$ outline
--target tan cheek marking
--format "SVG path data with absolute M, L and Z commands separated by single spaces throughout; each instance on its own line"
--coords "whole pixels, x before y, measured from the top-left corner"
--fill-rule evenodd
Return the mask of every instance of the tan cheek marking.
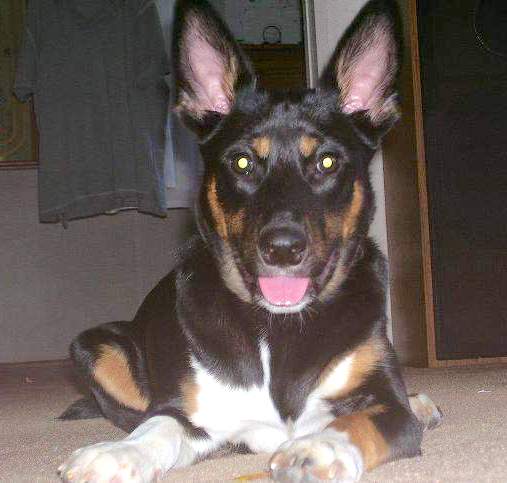
M 216 185 L 216 179 L 217 178 L 213 177 L 208 188 L 207 195 L 209 205 L 214 219 L 216 224 L 216 228 L 219 235 L 222 239 L 226 240 L 228 237 L 228 233 L 226 220 L 224 212 L 218 200 Z
M 221 260 L 220 266 L 220 270 L 222 277 L 228 288 L 242 300 L 248 303 L 252 303 L 251 294 L 245 286 L 243 278 L 238 269 L 228 245 L 224 244 L 224 249 Z
M 335 213 L 330 212 L 325 214 L 324 217 L 326 237 L 330 240 L 335 240 L 338 236 L 340 232 L 340 221 L 338 217 L 337 217 Z
M 312 247 L 315 251 L 319 259 L 325 260 L 326 256 L 325 245 L 321 230 L 317 226 L 313 224 L 309 216 L 305 216 L 304 218 L 307 229 L 311 236 L 312 240 Z
M 271 140 L 268 136 L 263 136 L 253 139 L 252 144 L 253 148 L 258 156 L 262 158 L 268 158 L 271 148 Z
M 358 221 L 364 202 L 364 188 L 358 180 L 354 181 L 352 200 L 346 212 L 341 216 L 339 221 L 331 214 L 324 217 L 326 234 L 329 238 L 334 238 L 336 233 L 341 233 L 344 241 L 347 241 L 354 233 L 357 228 Z M 330 279 L 322 291 L 319 295 L 319 300 L 325 301 L 334 295 L 337 289 L 343 282 L 347 275 L 349 267 L 345 266 L 343 259 L 339 260 Z
M 235 235 L 239 235 L 244 231 L 245 209 L 241 209 L 230 217 L 230 221 L 229 226 L 231 233 Z
M 371 373 L 375 370 L 378 365 L 385 357 L 385 347 L 381 340 L 373 338 L 360 346 L 349 354 L 335 359 L 325 368 L 318 382 L 318 385 L 324 384 L 326 380 L 336 367 L 343 361 L 345 357 L 349 356 L 353 357 L 351 368 L 345 385 L 335 392 L 328 395 L 328 399 L 343 397 L 349 394 L 354 390 L 360 387 Z
M 348 269 L 343 262 L 343 258 L 340 258 L 329 280 L 319 295 L 319 300 L 324 301 L 328 300 L 335 295 L 336 291 L 344 281 L 348 273 Z
M 316 149 L 318 144 L 318 140 L 315 138 L 309 136 L 303 135 L 300 139 L 299 148 L 300 152 L 304 157 L 308 157 L 312 155 Z
M 149 404 L 149 400 L 142 394 L 140 389 L 133 378 L 129 363 L 125 354 L 121 349 L 102 344 L 99 347 L 100 354 L 95 364 L 93 372 L 93 377 L 102 388 L 111 396 L 123 405 L 139 411 L 145 411 Z
M 181 385 L 181 392 L 183 400 L 183 408 L 185 413 L 187 417 L 190 417 L 198 411 L 198 401 L 199 387 L 195 381 L 190 376 L 183 381 Z
M 343 219 L 342 226 L 342 235 L 344 239 L 349 238 L 353 234 L 357 227 L 357 221 L 363 205 L 364 199 L 364 188 L 357 179 L 354 183 L 354 188 L 352 200 L 348 210 Z
M 372 419 L 376 415 L 385 412 L 386 408 L 381 405 L 376 405 L 363 411 L 344 416 L 339 417 L 328 426 L 340 432 L 345 432 L 349 437 L 351 442 L 355 444 L 361 451 L 367 470 L 371 469 L 386 461 L 389 457 L 390 451 L 389 446 Z

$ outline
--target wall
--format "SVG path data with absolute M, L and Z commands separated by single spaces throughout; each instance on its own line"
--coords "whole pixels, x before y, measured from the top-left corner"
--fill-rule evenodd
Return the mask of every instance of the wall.
M 127 211 L 114 216 L 104 216 L 71 222 L 67 231 L 59 225 L 42 225 L 37 222 L 37 183 L 36 170 L 0 172 L 0 321 L 2 336 L 0 340 L 0 362 L 57 359 L 66 356 L 69 341 L 81 330 L 109 320 L 130 319 L 147 292 L 170 268 L 174 261 L 174 252 L 187 236 L 190 217 L 188 210 L 171 210 L 166 221 Z M 325 64 L 339 37 L 365 0 L 315 0 L 315 8 L 318 64 L 320 69 Z M 378 209 L 371 232 L 386 254 L 387 246 L 383 181 L 382 158 L 379 153 L 372 166 L 372 177 L 377 196 Z
M 14 362 L 66 358 L 69 341 L 81 330 L 103 322 L 132 318 L 141 301 L 150 289 L 172 266 L 176 249 L 187 236 L 191 218 L 188 210 L 171 210 L 166 220 L 127 211 L 113 216 L 102 216 L 70 222 L 66 231 L 61 225 L 39 224 L 37 216 L 37 176 L 35 170 L 0 172 L 0 325 L 2 333 L 0 340 L 0 362 Z
M 300 0 L 227 0 L 211 0 L 209 1 L 226 21 L 235 38 L 241 42 L 249 44 L 260 44 L 264 43 L 263 32 L 265 27 L 275 25 L 280 29 L 281 37 L 281 43 L 296 44 L 302 42 L 301 25 L 301 7 Z
M 335 48 L 338 41 L 362 6 L 366 4 L 368 0 L 314 0 L 316 45 L 317 49 L 317 60 L 319 72 L 322 72 Z M 373 188 L 376 198 L 377 210 L 369 233 L 376 241 L 384 253 L 388 255 L 386 216 L 383 163 L 382 152 L 378 151 L 374 158 L 370 169 Z M 391 310 L 390 297 L 388 292 L 388 317 L 391 318 Z M 392 339 L 392 327 L 389 323 L 389 334 Z

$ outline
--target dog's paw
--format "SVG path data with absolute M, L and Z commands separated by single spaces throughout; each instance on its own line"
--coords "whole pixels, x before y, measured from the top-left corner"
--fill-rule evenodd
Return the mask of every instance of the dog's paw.
M 275 452 L 270 461 L 270 468 L 272 477 L 275 481 L 284 482 L 331 482 L 350 483 L 359 481 L 363 472 L 363 458 L 358 448 L 348 441 L 347 435 L 328 429 L 320 433 L 296 439 L 285 443 Z
M 159 472 L 155 466 L 139 448 L 130 442 L 121 441 L 117 442 L 108 442 L 100 443 L 79 449 L 72 454 L 58 469 L 58 474 L 64 483 L 147 483 L 155 480 L 158 476 Z
M 439 407 L 426 395 L 421 393 L 416 395 L 410 395 L 409 400 L 410 406 L 419 421 L 422 423 L 424 430 L 428 430 L 433 429 L 441 425 L 443 419 L 443 415 Z

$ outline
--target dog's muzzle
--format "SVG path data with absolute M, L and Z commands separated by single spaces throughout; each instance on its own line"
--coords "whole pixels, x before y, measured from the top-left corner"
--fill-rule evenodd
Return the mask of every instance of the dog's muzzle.
M 295 276 L 294 269 L 303 264 L 308 252 L 308 246 L 306 234 L 297 226 L 273 226 L 264 228 L 261 232 L 258 245 L 259 254 L 268 275 L 259 277 L 258 282 L 260 290 L 264 298 L 272 305 L 289 307 L 297 305 L 303 300 L 310 284 L 310 277 Z

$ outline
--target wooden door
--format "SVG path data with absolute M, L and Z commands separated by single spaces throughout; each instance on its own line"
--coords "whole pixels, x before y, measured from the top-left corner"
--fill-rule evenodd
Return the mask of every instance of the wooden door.
M 429 210 L 429 220 L 434 326 L 430 331 L 430 360 L 445 361 L 482 358 L 497 358 L 507 355 L 507 3 L 503 0 L 419 0 L 417 4 L 425 161 Z

